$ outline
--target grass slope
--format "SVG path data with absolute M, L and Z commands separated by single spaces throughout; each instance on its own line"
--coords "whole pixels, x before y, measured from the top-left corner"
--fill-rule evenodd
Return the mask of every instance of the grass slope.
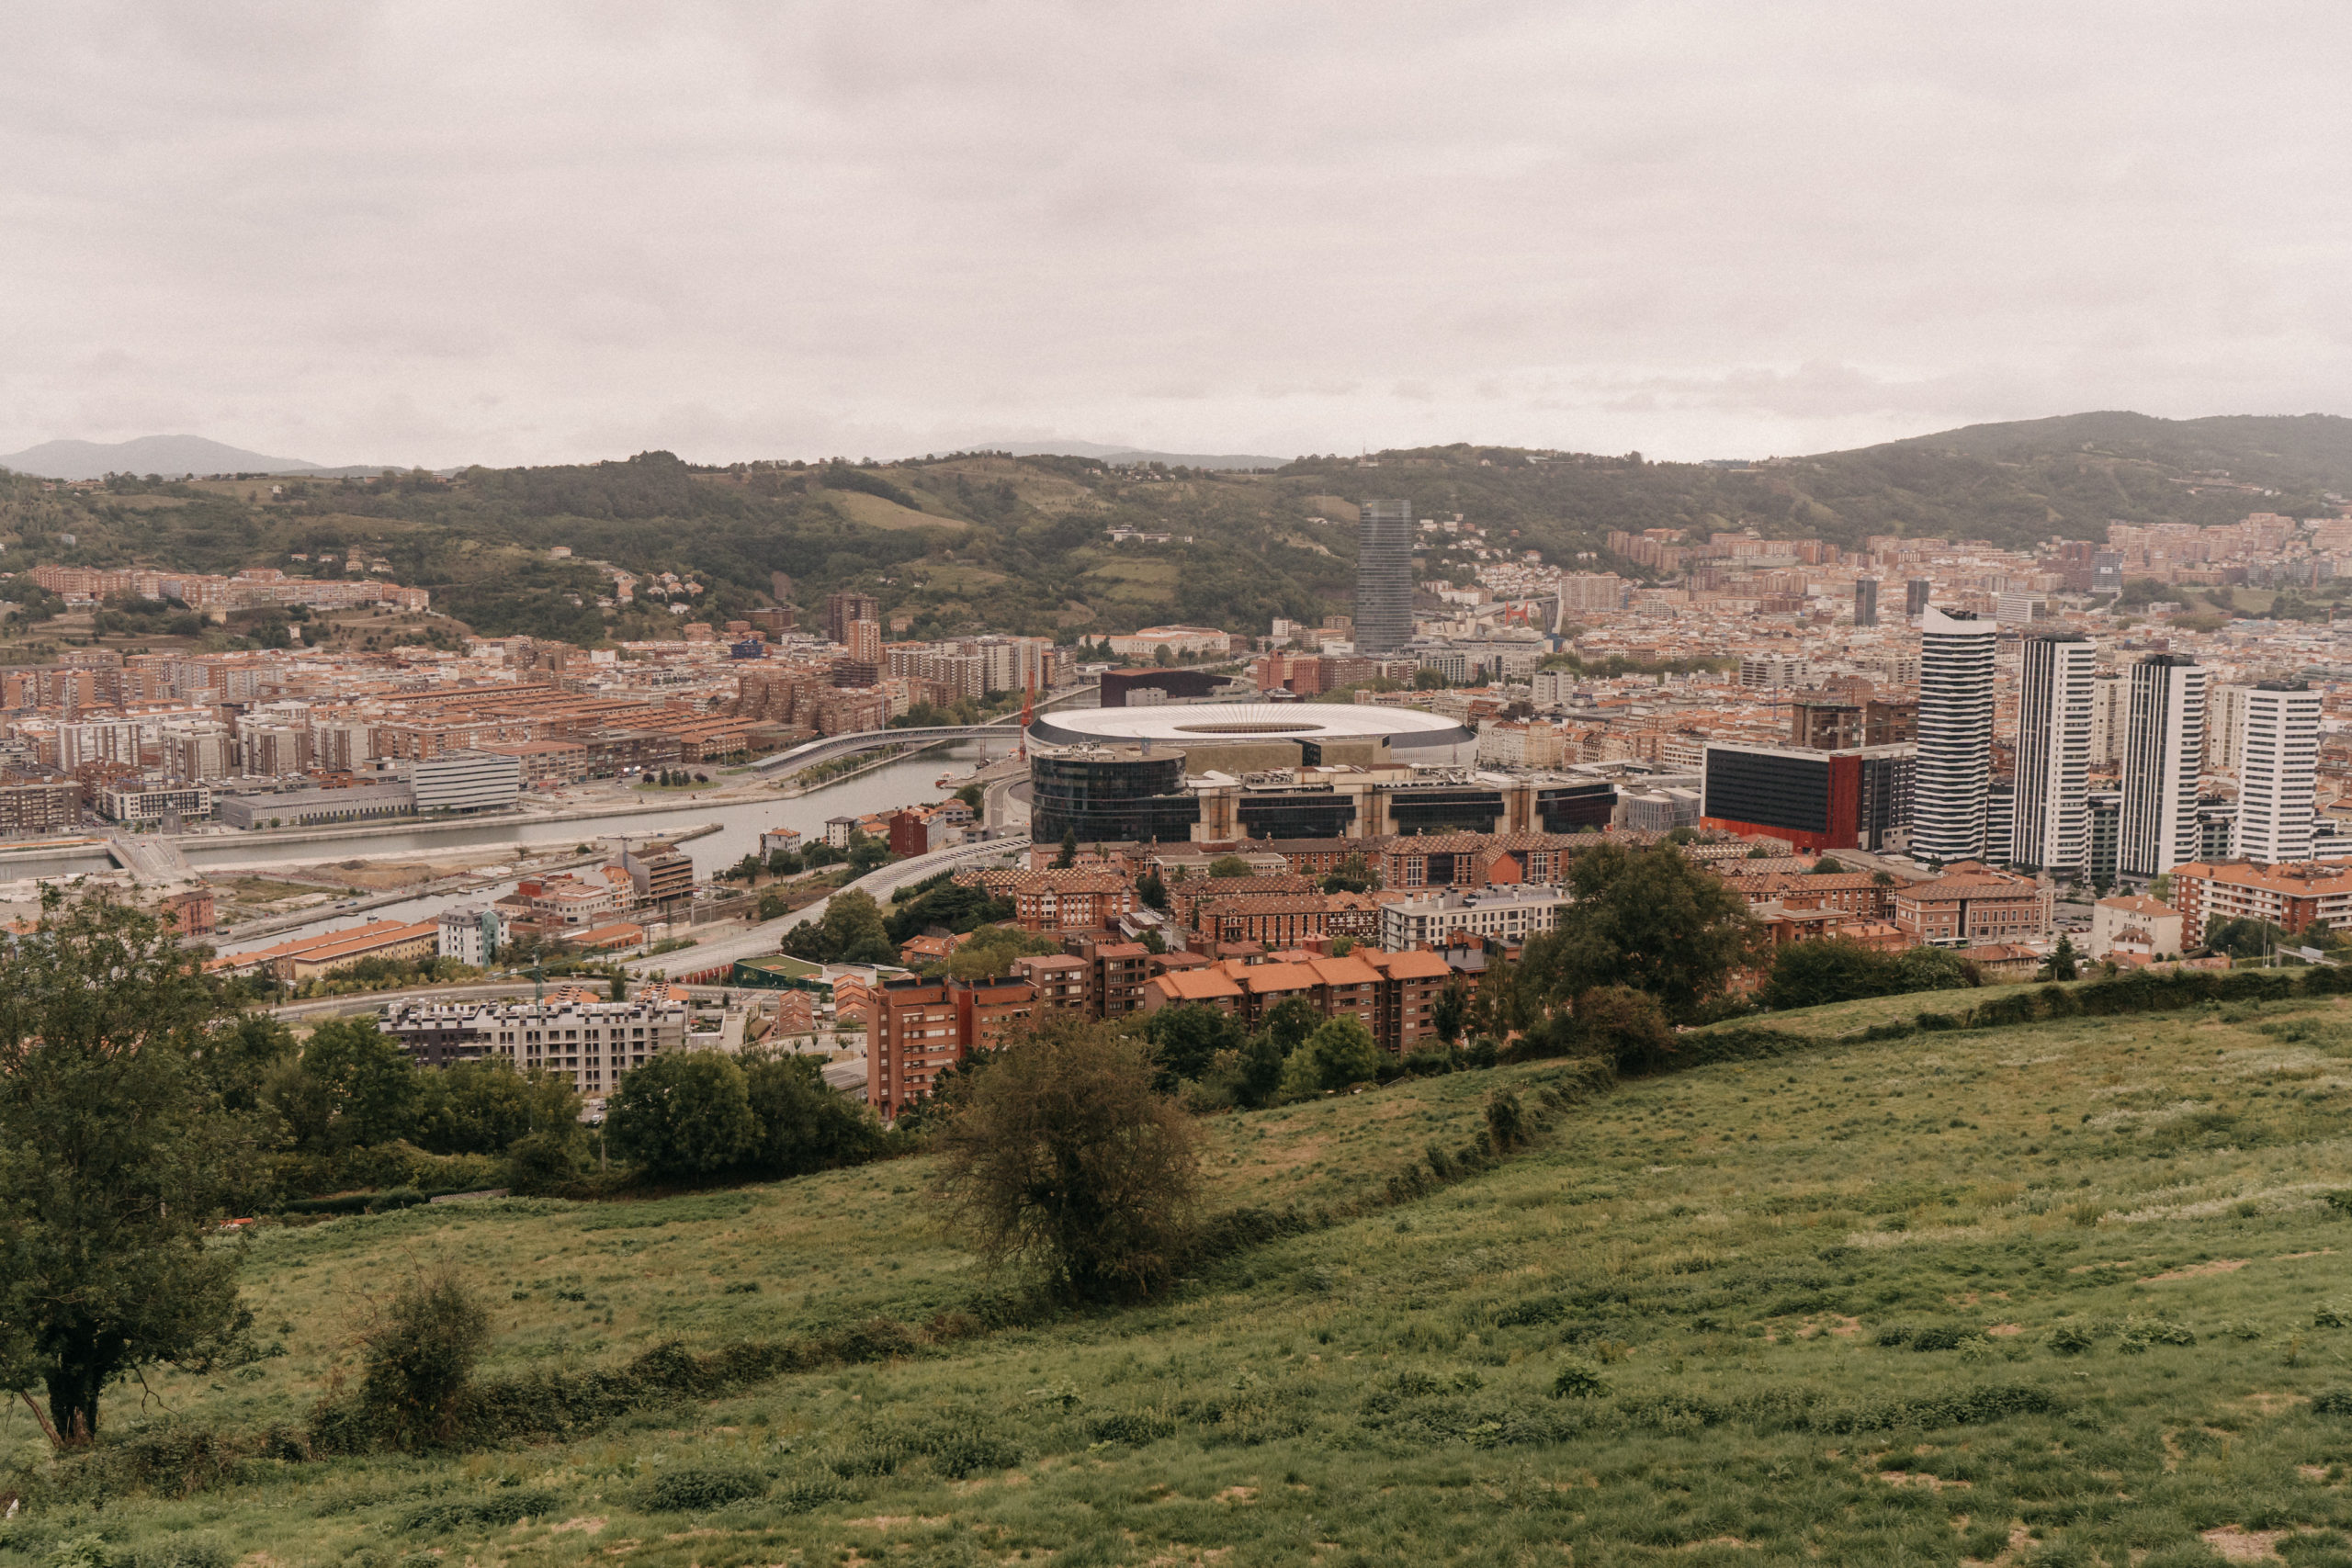
M 582 1440 L 453 1457 L 257 1466 L 238 1487 L 7 1526 L 24 1562 L 84 1529 L 141 1546 L 206 1536 L 276 1562 L 699 1564 L 774 1563 L 2100 1563 L 2162 1568 L 2275 1549 L 2298 1568 L 2350 1562 L 2352 1431 L 2352 1327 L 2341 1327 L 2352 1235 L 2324 1194 L 2351 1185 L 2352 1008 L 2322 1000 L 1844 1043 L 1629 1084 L 1558 1119 L 1536 1150 L 1422 1200 L 1235 1256 L 1162 1306 L 962 1339 L 910 1359 L 782 1378 L 730 1398 L 642 1412 Z M 625 1209 L 508 1204 L 336 1222 L 259 1241 L 247 1280 L 266 1333 L 284 1313 L 290 1352 L 243 1374 L 156 1387 L 192 1418 L 250 1420 L 299 1408 L 333 1377 L 339 1324 L 404 1267 L 452 1261 L 501 1297 L 503 1365 L 599 1363 L 670 1334 L 706 1343 L 884 1312 L 910 1319 L 967 1297 L 977 1281 L 931 1229 L 917 1162 Z M 1558 1071 L 1536 1065 L 1215 1122 L 1212 1164 L 1220 1197 L 1316 1202 L 1379 1186 L 1403 1159 L 1468 1135 L 1487 1089 Z M 1563 1368 L 1598 1373 L 1598 1391 L 1553 1398 Z

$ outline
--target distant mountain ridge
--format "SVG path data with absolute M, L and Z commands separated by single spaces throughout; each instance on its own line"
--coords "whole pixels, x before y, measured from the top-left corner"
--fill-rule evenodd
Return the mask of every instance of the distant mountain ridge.
M 96 479 L 109 473 L 156 474 L 171 478 L 235 472 L 322 473 L 319 464 L 256 453 L 189 434 L 138 437 L 117 443 L 97 443 L 77 440 L 52 440 L 13 454 L 0 455 L 0 467 L 39 478 L 71 480 Z

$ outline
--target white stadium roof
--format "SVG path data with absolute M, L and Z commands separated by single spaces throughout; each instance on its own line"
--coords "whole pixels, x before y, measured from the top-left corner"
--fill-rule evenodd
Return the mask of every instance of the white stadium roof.
M 1110 708 L 1067 708 L 1035 716 L 1029 734 L 1040 743 L 1059 746 L 1151 742 L 1174 746 L 1271 740 L 1321 742 L 1385 739 L 1400 760 L 1454 761 L 1457 748 L 1476 745 L 1476 734 L 1456 720 L 1419 710 L 1348 704 L 1271 703 L 1224 703 Z

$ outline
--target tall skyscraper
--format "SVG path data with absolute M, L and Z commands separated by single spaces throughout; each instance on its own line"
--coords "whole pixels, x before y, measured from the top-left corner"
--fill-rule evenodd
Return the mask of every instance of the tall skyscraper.
M 1854 625 L 1857 628 L 1876 626 L 1878 623 L 1877 601 L 1878 582 L 1876 579 L 1858 578 L 1854 584 Z
M 1929 579 L 1910 579 L 1905 583 L 1905 620 L 1914 623 L 1928 607 L 1932 586 Z
M 2088 852 L 2088 779 L 2096 649 L 2086 637 L 2075 632 L 2042 632 L 2022 639 L 2014 825 L 2009 858 L 2015 865 L 2064 873 L 2086 870 Z
M 2129 729 L 2130 682 L 2120 671 L 2109 671 L 2098 673 L 2092 680 L 2090 759 L 2093 767 L 2111 767 L 2120 764 Z
M 2236 855 L 2264 864 L 2278 865 L 2307 861 L 2312 853 L 2316 760 L 2321 711 L 2321 697 L 2301 682 L 2271 681 L 2243 689 L 2241 728 L 2236 751 L 2241 781 L 2236 826 Z
M 1928 605 L 1922 613 L 1917 758 L 1915 773 L 1911 850 L 1915 856 L 1947 863 L 1984 855 L 1993 733 L 1996 623 L 1964 611 L 1946 611 Z
M 1354 621 L 1354 643 L 1359 654 L 1380 654 L 1395 651 L 1408 643 L 1413 634 L 1412 604 L 1414 522 L 1411 502 L 1400 500 L 1368 501 L 1362 505 L 1359 531 L 1358 586 Z
M 2240 764 L 2247 700 L 2251 688 L 2243 685 L 2214 685 L 2209 688 L 2203 767 L 2207 773 L 2235 773 Z
M 2199 840 L 2197 809 L 2209 671 L 2184 655 L 2151 654 L 2132 666 L 2130 725 L 2122 767 L 2122 808 L 2118 863 L 2124 874 L 2152 876 L 2199 858 Z

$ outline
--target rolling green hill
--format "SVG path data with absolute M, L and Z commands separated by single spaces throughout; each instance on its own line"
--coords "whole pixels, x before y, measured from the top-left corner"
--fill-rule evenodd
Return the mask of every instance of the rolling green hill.
M 1471 1073 L 1210 1123 L 1218 1201 L 1298 1205 L 1306 1229 L 1228 1253 L 1159 1306 L 1061 1319 L 1012 1316 L 932 1224 L 922 1160 L 639 1205 L 488 1202 L 266 1232 L 251 1243 L 245 1288 L 277 1354 L 229 1370 L 112 1396 L 119 1442 L 156 1477 L 208 1477 L 37 1505 L 0 1531 L 0 1563 L 41 1562 L 93 1534 L 121 1562 L 203 1561 L 202 1542 L 273 1563 L 1061 1563 L 2091 1564 L 2154 1568 L 2279 1557 L 2298 1568 L 2352 1562 L 2352 1228 L 2329 1195 L 2352 1186 L 2352 1008 L 2327 998 L 1857 1042 L 1835 1037 L 1887 1013 L 1880 1001 L 1773 1021 L 1823 1032 L 1814 1046 L 1635 1082 L 1555 1111 L 1530 1150 L 1397 1202 L 1389 1179 L 1476 1134 L 1487 1094 L 1510 1086 L 1532 1106 L 1563 1063 Z M 216 1474 L 197 1433 L 292 1420 L 348 1363 L 347 1333 L 402 1270 L 447 1262 L 495 1300 L 494 1376 L 545 1368 L 564 1389 L 671 1337 L 697 1351 L 813 1334 L 834 1348 L 806 1369 L 584 1421 L 567 1434 L 438 1458 L 243 1459 Z M 4 1432 L 21 1461 L 40 1459 L 22 1419 Z
M 352 479 L 232 480 L 175 484 L 119 478 L 105 491 L 46 491 L 36 481 L 0 475 L 0 540 L 6 563 L 151 564 L 217 571 L 359 547 L 387 559 L 400 581 L 434 589 L 438 606 L 486 634 L 645 636 L 672 622 L 655 607 L 600 615 L 594 607 L 599 572 L 548 558 L 555 545 L 638 573 L 690 573 L 709 588 L 696 613 L 729 616 L 769 601 L 779 571 L 810 611 L 835 587 L 873 591 L 921 637 L 988 629 L 1089 637 L 1168 620 L 1255 631 L 1275 615 L 1311 619 L 1351 606 L 1355 503 L 1370 498 L 1409 498 L 1423 515 L 1466 514 L 1509 546 L 1605 566 L 1611 530 L 1738 528 L 1856 545 L 1874 532 L 2030 544 L 2048 537 L 2100 538 L 2108 521 L 2225 523 L 2255 511 L 2333 513 L 2326 493 L 2352 493 L 2352 421 L 2324 415 L 2169 422 L 2130 413 L 2095 413 L 1954 431 L 1877 446 L 1740 467 L 1458 446 L 1295 461 L 1271 472 L 1173 468 L 1113 469 L 1090 457 L 969 455 L 876 465 L 697 468 L 660 452 L 594 465 Z M 1120 525 L 1179 536 L 1167 544 L 1110 544 L 1105 530 Z M 1467 571 L 1466 561 L 1429 558 L 1430 570 Z

